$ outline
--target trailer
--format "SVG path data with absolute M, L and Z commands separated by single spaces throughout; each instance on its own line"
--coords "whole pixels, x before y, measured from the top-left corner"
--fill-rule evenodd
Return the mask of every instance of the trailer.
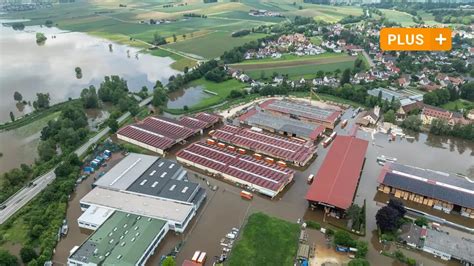
M 253 194 L 249 192 L 243 190 L 243 191 L 240 192 L 240 196 L 244 199 L 251 200 L 253 199 Z

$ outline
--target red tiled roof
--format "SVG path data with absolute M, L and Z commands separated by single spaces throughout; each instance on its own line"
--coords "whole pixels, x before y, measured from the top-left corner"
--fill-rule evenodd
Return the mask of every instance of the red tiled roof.
M 325 127 L 321 125 L 315 128 L 315 130 L 310 133 L 309 138 L 313 140 L 315 140 L 325 131 Z
M 185 126 L 180 123 L 176 120 L 170 118 L 160 117 L 147 117 L 146 119 L 139 123 L 150 127 L 155 132 L 166 136 L 173 139 L 185 139 L 196 133 L 199 130 L 192 129 Z
M 346 209 L 351 206 L 355 193 L 365 158 L 365 154 L 368 146 L 368 141 L 351 136 L 337 136 L 334 141 L 309 190 L 306 196 L 306 199 L 313 202 L 318 202 L 334 206 L 341 209 Z
M 261 153 L 283 160 L 297 162 L 305 162 L 309 160 L 316 151 L 316 147 L 309 142 L 304 142 L 297 140 L 266 133 L 258 132 L 249 129 L 227 125 L 213 133 L 213 138 L 218 140 Z
M 162 150 L 169 148 L 174 145 L 176 141 L 167 137 L 147 129 L 140 125 L 129 125 L 120 129 L 116 134 L 132 139 L 136 140 L 143 143 Z
M 217 123 L 221 118 L 221 116 L 214 114 L 210 114 L 205 112 L 201 112 L 194 115 L 194 118 L 198 119 L 202 121 L 204 121 L 208 123 L 208 127 L 213 125 Z
M 197 129 L 202 129 L 207 127 L 208 125 L 208 123 L 207 122 L 191 117 L 185 116 L 179 119 L 180 123 L 181 124 L 190 128 Z
M 216 146 L 201 142 L 196 142 L 187 147 L 176 154 L 177 157 L 214 170 L 234 177 L 253 184 L 277 192 L 292 180 L 294 173 L 293 169 L 283 168 L 273 164 L 269 164 L 263 161 L 257 160 L 249 156 L 241 155 Z
M 248 119 L 250 117 L 256 114 L 257 112 L 258 111 L 254 108 L 252 108 L 245 113 L 239 117 L 240 122 L 241 121 L 244 121 Z

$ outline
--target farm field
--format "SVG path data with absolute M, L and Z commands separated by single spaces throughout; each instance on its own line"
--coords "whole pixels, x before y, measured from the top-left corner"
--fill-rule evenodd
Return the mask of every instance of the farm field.
M 385 9 L 380 9 L 388 20 L 394 22 L 399 23 L 403 26 L 408 26 L 413 25 L 415 24 L 413 20 L 411 15 L 407 13 L 395 10 Z
M 283 14 L 290 16 L 297 16 L 295 15 L 301 16 L 312 17 L 316 20 L 319 20 L 329 22 L 336 22 L 347 16 L 351 15 L 356 16 L 361 15 L 363 10 L 359 7 L 335 6 L 322 5 L 308 4 L 303 4 L 303 9 L 286 12 Z
M 293 261 L 297 251 L 298 237 L 300 230 L 298 225 L 276 218 L 268 216 L 262 213 L 255 213 L 250 216 L 247 223 L 243 229 L 242 237 L 238 241 L 230 256 L 228 265 L 232 266 L 237 265 L 293 265 Z
M 165 45 L 165 47 L 173 50 L 177 50 L 188 54 L 195 55 L 205 58 L 210 59 L 218 57 L 222 55 L 226 51 L 232 49 L 232 48 L 246 43 L 266 36 L 263 34 L 251 34 L 246 36 L 240 37 L 231 37 L 229 32 L 221 31 L 217 31 L 207 35 L 183 41 Z
M 201 110 L 214 105 L 219 104 L 223 102 L 227 99 L 230 94 L 231 90 L 239 90 L 244 88 L 247 85 L 238 81 L 239 80 L 232 79 L 219 83 L 212 82 L 201 78 L 190 83 L 188 87 L 198 86 L 202 86 L 206 90 L 217 94 L 203 99 L 199 102 L 189 107 L 189 111 L 194 111 Z M 174 114 L 178 114 L 182 112 L 182 109 L 167 109 L 166 111 Z
M 340 53 L 322 53 L 324 54 L 315 55 L 303 56 L 299 56 L 292 54 L 283 54 L 280 58 L 276 59 L 272 58 L 254 59 L 246 60 L 241 63 L 235 64 L 233 65 L 237 66 L 240 66 L 250 64 L 274 63 L 288 62 L 290 62 L 288 61 L 295 62 L 311 61 L 315 59 L 330 58 L 343 58 L 348 57 L 348 55 Z
M 352 68 L 357 57 L 355 57 L 343 54 L 323 54 L 318 56 L 306 57 L 298 57 L 287 60 L 259 62 L 255 60 L 249 63 L 243 63 L 231 65 L 232 68 L 239 69 L 248 74 L 251 78 L 255 79 L 259 78 L 262 74 L 265 76 L 270 76 L 274 73 L 289 75 L 290 78 L 298 78 L 303 77 L 306 75 L 313 75 L 318 71 L 333 71 L 337 69 L 343 70 L 347 68 Z
M 176 61 L 175 62 L 171 64 L 171 67 L 177 70 L 182 71 L 183 71 L 185 67 L 191 68 L 197 65 L 197 61 L 168 51 L 163 49 L 155 49 L 153 50 L 148 50 L 147 52 L 153 55 L 163 57 L 169 57 Z
M 258 17 L 249 15 L 248 12 L 244 11 L 228 11 L 230 12 L 225 12 L 209 15 L 212 17 L 217 17 L 234 20 L 246 20 L 255 21 L 270 22 L 277 23 L 282 21 L 286 19 L 285 18 L 279 17 Z

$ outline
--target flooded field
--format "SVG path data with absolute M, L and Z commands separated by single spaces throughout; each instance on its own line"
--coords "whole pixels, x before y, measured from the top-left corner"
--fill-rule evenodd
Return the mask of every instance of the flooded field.
M 210 97 L 211 95 L 205 92 L 204 86 L 195 86 L 184 89 L 180 89 L 176 91 L 169 93 L 169 100 L 167 104 L 167 108 L 177 109 L 182 108 L 185 106 L 191 107 L 193 105 L 197 103 L 201 100 Z
M 222 248 L 219 241 L 234 227 L 240 227 L 245 224 L 247 216 L 254 212 L 263 212 L 295 223 L 299 218 L 321 220 L 321 213 L 317 211 L 311 211 L 305 198 L 309 186 L 306 181 L 307 175 L 316 173 L 328 150 L 319 145 L 318 156 L 308 168 L 296 173 L 294 182 L 287 187 L 283 193 L 273 200 L 262 196 L 257 196 L 251 201 L 242 200 L 239 195 L 241 189 L 222 181 L 207 177 L 193 169 L 189 169 L 189 178 L 193 181 L 201 182 L 202 186 L 207 187 L 207 181 L 212 185 L 218 185 L 217 191 L 208 190 L 208 196 L 197 215 L 192 221 L 184 234 L 175 234 L 171 231 L 160 245 L 146 265 L 159 265 L 161 256 L 168 254 L 178 243 L 184 243 L 177 257 L 177 265 L 181 264 L 183 260 L 190 259 L 196 250 L 206 251 L 208 255 L 208 266 L 213 258 L 221 254 Z M 379 207 L 373 200 L 376 194 L 376 180 L 381 168 L 376 162 L 376 157 L 382 154 L 398 158 L 398 162 L 443 171 L 461 173 L 472 176 L 474 144 L 462 141 L 442 138 L 419 133 L 414 140 L 410 142 L 405 139 L 388 142 L 386 134 L 375 134 L 373 139 L 370 133 L 359 130 L 358 136 L 370 141 L 364 169 L 355 200 L 359 204 L 367 200 L 367 233 L 363 239 L 369 242 L 369 248 L 368 259 L 372 265 L 401 265 L 392 259 L 379 254 L 382 249 L 393 251 L 395 247 L 383 247 L 378 241 L 376 233 L 375 214 Z M 74 245 L 80 245 L 88 235 L 80 231 L 76 236 L 72 230 L 67 238 L 60 243 L 55 256 L 55 263 L 65 263 L 70 249 Z M 70 225 L 78 228 L 75 222 L 80 213 L 77 200 L 81 197 L 79 191 L 90 190 L 90 179 L 79 186 L 68 211 L 68 221 Z M 402 249 L 408 257 L 416 258 L 417 262 L 426 265 L 456 265 L 455 261 L 447 262 L 434 258 L 427 254 L 416 251 Z M 319 232 L 310 233 L 310 240 L 319 245 L 319 254 L 344 261 L 345 256 L 337 254 L 326 248 L 323 236 Z M 355 120 L 351 119 L 348 126 L 344 129 L 337 127 L 338 134 L 348 134 Z M 179 146 L 172 149 L 167 157 L 173 159 L 175 152 L 184 146 Z M 344 118 L 350 117 L 351 111 L 345 113 Z M 194 137 L 189 143 L 199 139 L 201 137 Z
M 0 121 L 2 122 L 10 120 L 9 114 L 11 110 L 17 118 L 32 110 L 30 105 L 17 105 L 13 98 L 15 90 L 21 93 L 25 101 L 31 104 L 36 98 L 36 92 L 50 93 L 51 104 L 78 97 L 82 89 L 91 85 L 98 86 L 106 75 L 118 75 L 127 80 L 129 89 L 133 91 L 139 91 L 144 85 L 151 89 L 157 80 L 166 83 L 170 75 L 178 74 L 169 66 L 174 62 L 171 58 L 157 57 L 142 53 L 137 49 L 114 43 L 82 33 L 63 31 L 53 27 L 49 28 L 37 26 L 26 27 L 23 31 L 16 31 L 11 28 L 0 25 L 0 82 L 1 92 L 4 100 L 0 102 Z M 44 33 L 48 40 L 42 45 L 37 45 L 35 36 L 36 32 Z M 82 77 L 78 78 L 75 71 L 76 66 L 82 69 Z

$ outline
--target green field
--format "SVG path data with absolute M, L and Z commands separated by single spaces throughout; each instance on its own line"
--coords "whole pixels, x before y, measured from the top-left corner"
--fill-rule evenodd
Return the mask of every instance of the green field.
M 361 7 L 343 6 L 331 6 L 327 5 L 305 4 L 301 4 L 304 9 L 292 11 L 290 11 L 283 14 L 290 16 L 294 16 L 298 15 L 299 16 L 312 17 L 316 20 L 319 20 L 331 23 L 336 22 L 350 15 L 357 16 L 361 15 L 363 11 Z
M 258 17 L 249 15 L 248 12 L 244 11 L 230 11 L 228 12 L 219 13 L 211 16 L 214 17 L 218 17 L 227 19 L 246 20 L 256 21 L 269 22 L 277 23 L 282 21 L 286 19 L 285 18 L 279 17 Z
M 468 110 L 474 109 L 474 102 L 466 101 L 468 100 L 459 99 L 455 101 L 451 101 L 443 105 L 442 108 L 452 111 L 460 111 L 461 109 Z
M 190 111 L 202 110 L 211 106 L 219 104 L 223 102 L 227 99 L 229 95 L 232 90 L 238 90 L 243 89 L 247 85 L 244 83 L 242 83 L 235 79 L 231 79 L 220 83 L 209 81 L 202 78 L 189 83 L 189 87 L 198 86 L 203 86 L 205 90 L 210 91 L 217 94 L 203 99 L 199 102 L 189 107 Z M 168 109 L 165 111 L 172 113 L 178 114 L 183 113 L 183 109 Z
M 413 20 L 411 15 L 405 12 L 398 11 L 396 10 L 384 9 L 380 9 L 388 20 L 394 22 L 399 23 L 403 26 L 410 26 L 415 24 Z
M 232 68 L 239 69 L 245 72 L 253 79 L 258 79 L 263 72 L 266 77 L 270 76 L 275 72 L 279 74 L 289 75 L 292 79 L 309 76 L 313 77 L 317 72 L 321 70 L 325 72 L 332 71 L 338 69 L 343 70 L 347 68 L 352 68 L 357 57 L 349 56 L 345 54 L 325 53 L 325 54 L 310 56 L 299 57 L 294 55 L 285 55 L 279 59 L 274 59 L 268 58 L 260 60 L 249 60 L 242 63 L 230 65 Z
M 251 34 L 246 36 L 240 37 L 231 37 L 229 32 L 217 31 L 204 36 L 191 39 L 179 42 L 166 45 L 164 46 L 167 48 L 183 52 L 188 54 L 197 55 L 209 59 L 215 58 L 220 56 L 224 53 L 222 52 L 232 49 L 232 48 L 263 37 L 263 34 Z
M 297 252 L 298 240 L 300 230 L 299 225 L 276 218 L 268 216 L 262 213 L 257 213 L 250 216 L 247 223 L 243 229 L 242 237 L 238 241 L 229 258 L 228 266 L 253 265 L 293 265 L 295 257 Z
M 149 53 L 156 56 L 165 57 L 169 57 L 176 61 L 175 62 L 171 64 L 171 67 L 177 70 L 182 71 L 183 71 L 185 67 L 190 67 L 188 68 L 194 67 L 197 63 L 197 61 L 191 59 L 186 57 L 181 56 L 175 53 L 170 52 L 162 49 L 156 49 L 147 51 Z

